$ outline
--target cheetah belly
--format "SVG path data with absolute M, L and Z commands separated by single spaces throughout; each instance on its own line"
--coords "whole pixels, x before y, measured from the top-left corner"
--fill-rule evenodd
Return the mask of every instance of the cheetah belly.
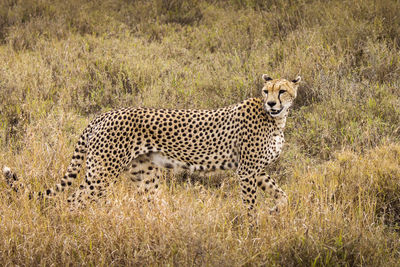
M 166 156 L 161 153 L 151 153 L 150 156 L 152 163 L 159 167 L 164 168 L 173 169 L 176 171 L 178 171 L 182 169 L 187 169 L 187 165 L 183 162 L 170 158 Z
M 173 169 L 177 174 L 183 170 L 187 170 L 191 172 L 191 173 L 200 171 L 203 172 L 213 172 L 218 170 L 222 170 L 235 169 L 237 166 L 237 162 L 236 157 L 230 157 L 226 156 L 225 158 L 219 158 L 215 159 L 216 164 L 211 161 L 204 164 L 191 164 L 171 158 L 160 152 L 153 152 L 149 154 L 151 162 L 155 165 L 162 168 Z

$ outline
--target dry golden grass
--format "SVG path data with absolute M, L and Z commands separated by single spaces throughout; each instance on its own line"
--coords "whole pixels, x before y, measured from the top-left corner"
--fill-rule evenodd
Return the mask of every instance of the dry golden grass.
M 62 200 L 42 205 L 25 197 L 18 197 L 10 193 L 6 186 L 2 186 L 0 210 L 1 222 L 0 233 L 2 237 L 0 259 L 3 264 L 34 265 L 66 264 L 121 265 L 219 265 L 228 266 L 261 264 L 272 265 L 349 265 L 360 264 L 393 266 L 398 264 L 400 247 L 398 230 L 400 203 L 400 145 L 388 145 L 369 151 L 363 157 L 351 152 L 340 152 L 334 160 L 306 169 L 294 169 L 292 181 L 284 187 L 289 194 L 290 202 L 289 210 L 275 218 L 268 215 L 269 200 L 262 197 L 256 213 L 257 228 L 250 228 L 241 201 L 235 177 L 228 176 L 218 181 L 188 184 L 170 178 L 161 187 L 159 199 L 150 203 L 144 203 L 136 197 L 132 185 L 124 179 L 110 190 L 107 203 L 94 204 L 83 210 L 71 212 Z
M 259 94 L 262 72 L 274 77 L 294 77 L 300 73 L 304 81 L 288 121 L 286 132 L 287 142 L 280 160 L 268 169 L 288 193 L 290 204 L 288 210 L 278 216 L 269 216 L 267 211 L 271 204 L 268 196 L 260 198 L 256 216 L 256 227 L 251 228 L 241 202 L 237 182 L 233 173 L 202 179 L 165 176 L 158 200 L 145 204 L 136 196 L 131 183 L 123 178 L 111 188 L 106 202 L 91 205 L 87 209 L 70 212 L 64 201 L 67 194 L 47 204 L 28 200 L 27 196 L 13 193 L 0 179 L 0 265 L 173 265 L 240 266 L 244 265 L 323 266 L 343 265 L 400 266 L 400 25 L 400 2 L 395 0 L 335 1 L 289 1 L 229 0 L 216 2 L 203 0 L 141 1 L 108 0 L 104 1 L 6 0 L 0 2 L 0 165 L 12 166 L 30 189 L 40 190 L 53 185 L 62 177 L 79 134 L 95 114 L 121 106 L 145 106 L 171 108 L 214 108 L 232 104 Z

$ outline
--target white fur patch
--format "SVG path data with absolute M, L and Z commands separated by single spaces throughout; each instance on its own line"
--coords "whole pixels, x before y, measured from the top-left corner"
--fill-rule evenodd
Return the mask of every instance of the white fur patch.
M 159 167 L 166 168 L 164 167 L 170 166 L 174 169 L 179 169 L 181 168 L 186 164 L 177 160 L 172 159 L 165 156 L 160 153 L 151 153 L 151 155 L 150 155 L 152 163 Z
M 7 174 L 11 173 L 11 169 L 9 167 L 5 166 L 4 165 L 3 170 L 4 175 L 9 175 Z

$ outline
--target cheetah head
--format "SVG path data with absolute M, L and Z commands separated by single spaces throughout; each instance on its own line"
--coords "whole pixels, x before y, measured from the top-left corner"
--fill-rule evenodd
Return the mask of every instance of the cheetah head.
M 264 108 L 267 113 L 272 117 L 278 117 L 286 113 L 288 109 L 292 104 L 297 95 L 297 91 L 301 78 L 300 76 L 297 76 L 295 80 L 289 81 L 285 79 L 273 79 L 263 73 L 264 86 L 262 92 L 264 103 Z

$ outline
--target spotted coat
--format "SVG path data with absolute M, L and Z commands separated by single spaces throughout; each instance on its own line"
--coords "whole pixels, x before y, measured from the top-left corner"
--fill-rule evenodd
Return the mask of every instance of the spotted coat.
M 284 130 L 288 110 L 296 96 L 300 77 L 290 82 L 284 79 L 272 79 L 263 74 L 264 85 L 261 98 L 251 98 L 237 104 L 215 110 L 131 108 L 124 108 L 101 114 L 89 124 L 80 137 L 65 175 L 55 187 L 41 192 L 31 193 L 31 197 L 52 197 L 72 184 L 77 177 L 82 165 L 86 160 L 86 170 L 84 180 L 78 189 L 68 199 L 72 206 L 79 206 L 103 196 L 106 188 L 125 172 L 137 185 L 140 193 L 152 193 L 157 189 L 161 168 L 192 171 L 235 170 L 239 180 L 243 201 L 251 210 L 256 202 L 256 192 L 258 187 L 274 196 L 277 205 L 271 211 L 276 211 L 287 204 L 287 196 L 274 180 L 265 174 L 265 167 L 279 157 L 284 140 Z M 17 191 L 21 189 L 17 176 L 8 167 L 4 167 L 3 172 L 8 183 Z

